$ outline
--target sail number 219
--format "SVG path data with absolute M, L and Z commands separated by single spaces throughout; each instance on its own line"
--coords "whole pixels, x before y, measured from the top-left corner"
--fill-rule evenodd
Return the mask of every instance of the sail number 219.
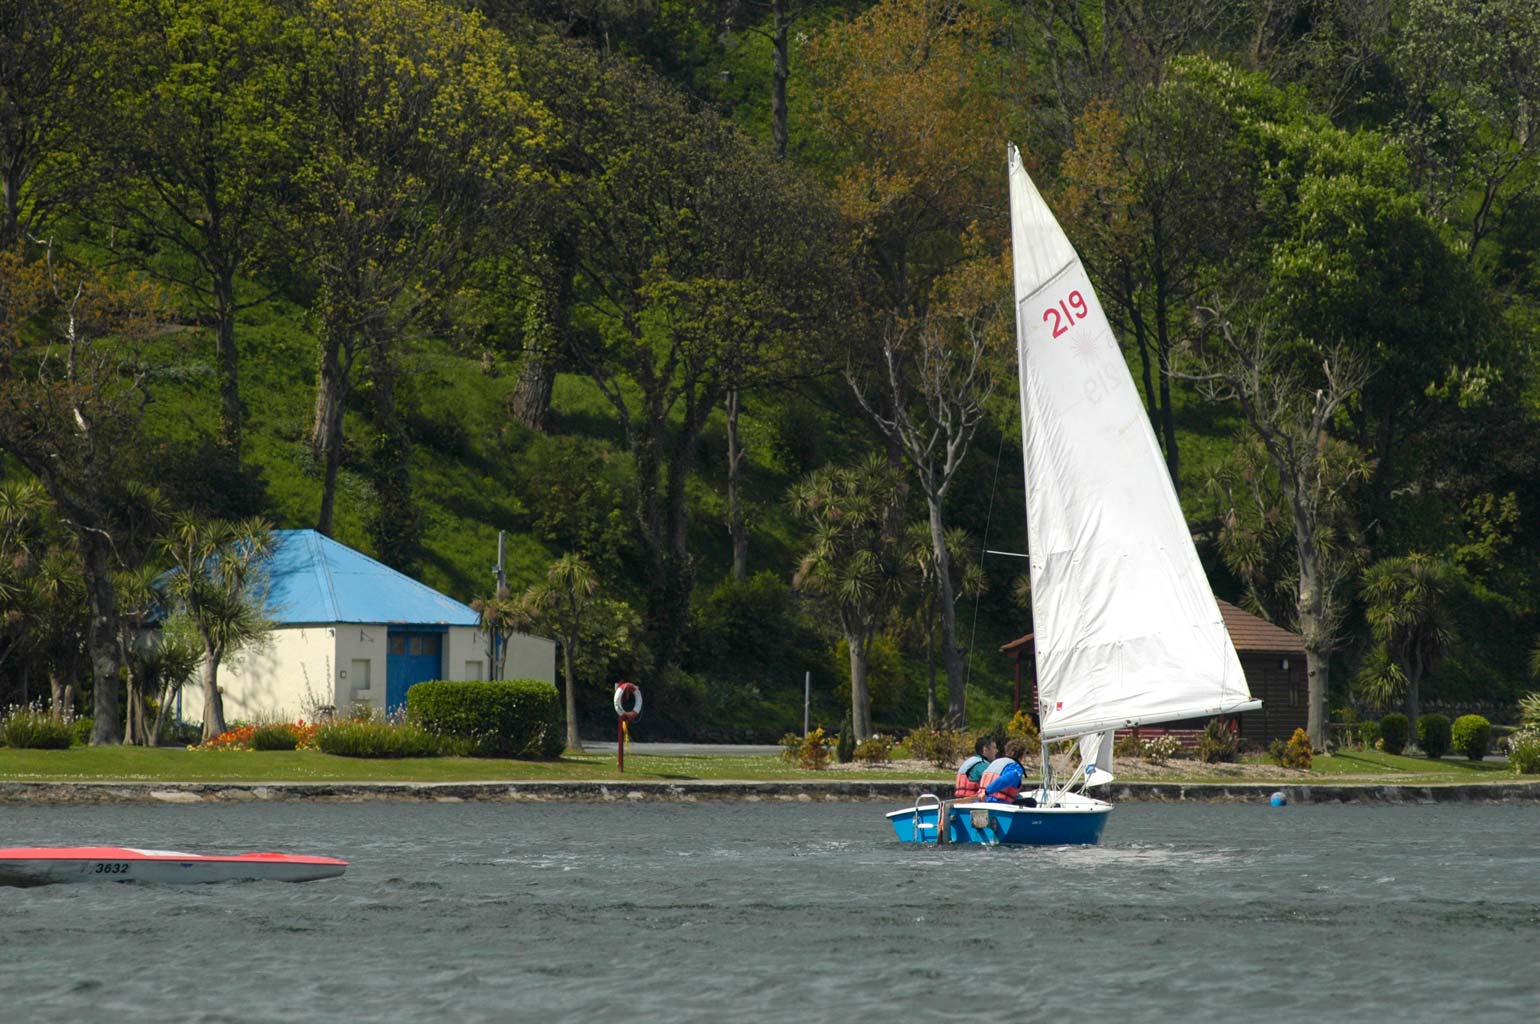
M 1042 317 L 1043 323 L 1052 323 L 1052 337 L 1057 338 L 1064 334 L 1075 324 L 1086 317 L 1089 311 L 1085 298 L 1079 290 L 1070 291 L 1066 299 L 1060 300 L 1056 306 L 1049 306 L 1043 312 Z

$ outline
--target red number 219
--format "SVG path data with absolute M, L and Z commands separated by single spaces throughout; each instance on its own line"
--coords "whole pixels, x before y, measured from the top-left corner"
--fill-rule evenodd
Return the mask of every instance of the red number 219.
M 1057 306 L 1050 306 L 1044 310 L 1042 318 L 1045 323 L 1052 323 L 1052 337 L 1057 338 L 1068 331 L 1070 327 L 1088 315 L 1088 306 L 1082 294 L 1077 290 L 1069 293 L 1067 300 L 1060 300 Z

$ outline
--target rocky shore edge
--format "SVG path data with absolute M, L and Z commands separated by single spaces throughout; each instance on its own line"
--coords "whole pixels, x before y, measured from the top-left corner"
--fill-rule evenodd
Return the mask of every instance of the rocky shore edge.
M 924 791 L 950 798 L 951 786 L 923 780 L 796 780 L 792 781 L 538 781 L 446 783 L 291 783 L 0 782 L 0 804 L 66 804 L 318 801 L 341 802 L 392 801 L 467 802 L 685 802 L 710 801 L 767 802 L 866 801 L 905 802 Z M 1540 780 L 1508 782 L 1439 784 L 1335 783 L 1331 784 L 1127 782 L 1110 784 L 1098 794 L 1115 803 L 1144 802 L 1267 802 L 1273 792 L 1283 792 L 1291 804 L 1375 803 L 1540 803 Z

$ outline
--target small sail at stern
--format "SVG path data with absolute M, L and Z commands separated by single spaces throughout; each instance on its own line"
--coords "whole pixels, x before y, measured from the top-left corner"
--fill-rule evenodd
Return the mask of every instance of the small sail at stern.
M 1087 735 L 1118 727 L 1256 709 L 1192 541 L 1158 444 L 1113 332 L 1078 256 L 1030 179 L 1013 145 L 1009 161 L 1019 371 L 1033 614 L 1043 738 Z

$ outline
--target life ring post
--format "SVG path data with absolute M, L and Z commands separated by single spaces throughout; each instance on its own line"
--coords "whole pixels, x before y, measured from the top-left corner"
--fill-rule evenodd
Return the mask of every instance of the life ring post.
M 622 681 L 616 684 L 613 696 L 613 704 L 618 720 L 617 743 L 617 770 L 624 773 L 624 752 L 629 723 L 636 721 L 640 716 L 643 704 L 642 692 L 638 686 L 630 682 Z M 627 710 L 626 699 L 629 695 L 631 699 L 631 707 Z

